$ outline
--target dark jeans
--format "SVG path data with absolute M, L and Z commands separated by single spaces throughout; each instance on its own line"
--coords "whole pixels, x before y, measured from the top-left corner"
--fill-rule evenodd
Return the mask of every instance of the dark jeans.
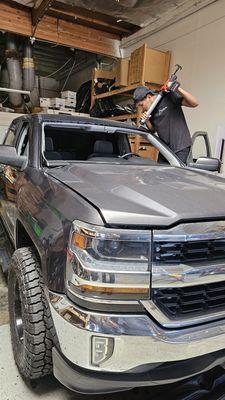
M 183 149 L 180 151 L 176 153 L 175 153 L 180 160 L 184 162 L 183 163 L 187 164 L 186 163 L 190 150 L 190 147 L 186 147 L 188 148 Z
M 175 153 L 178 158 L 184 163 L 186 163 L 190 150 L 190 147 L 186 147 L 188 148 L 183 149 L 180 151 L 176 153 Z M 168 163 L 168 162 L 164 156 L 160 154 L 159 154 L 158 158 L 158 162 L 161 163 Z

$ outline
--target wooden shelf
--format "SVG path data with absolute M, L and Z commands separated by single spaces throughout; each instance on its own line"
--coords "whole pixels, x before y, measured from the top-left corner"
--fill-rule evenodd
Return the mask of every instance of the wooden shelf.
M 152 89 L 159 90 L 160 88 L 160 86 L 159 85 L 143 83 L 139 82 L 141 83 L 136 83 L 125 87 L 107 92 L 92 96 L 95 98 L 93 99 L 100 99 L 112 96 L 117 95 L 135 90 L 138 86 L 147 86 Z
M 124 95 L 120 97 L 128 96 L 132 96 L 133 91 L 140 86 L 145 86 L 153 90 L 160 90 L 162 85 L 168 77 L 170 58 L 170 52 L 162 52 L 147 48 L 147 44 L 144 44 L 141 48 L 137 49 L 133 52 L 133 58 L 129 68 L 128 78 L 127 80 L 130 84 L 104 93 L 96 94 L 95 91 L 95 86 L 99 78 L 112 79 L 117 78 L 117 74 L 116 70 L 110 71 L 106 71 L 95 69 L 93 70 L 92 83 L 92 98 L 91 107 L 93 107 L 95 100 L 108 98 L 112 96 Z M 125 121 L 128 119 L 134 119 L 138 120 L 140 117 L 140 111 L 132 114 L 117 115 L 107 118 L 116 121 Z M 149 64 L 151 67 L 149 70 Z M 150 83 L 152 82 L 158 82 L 156 83 Z

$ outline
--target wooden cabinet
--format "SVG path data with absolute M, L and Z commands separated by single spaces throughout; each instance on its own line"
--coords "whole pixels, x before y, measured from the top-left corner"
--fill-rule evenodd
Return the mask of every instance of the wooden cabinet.
M 138 154 L 142 157 L 148 157 L 152 159 L 153 160 L 157 161 L 158 155 L 158 150 L 141 136 L 137 135 L 130 135 L 129 140 L 131 147 L 131 151 Z

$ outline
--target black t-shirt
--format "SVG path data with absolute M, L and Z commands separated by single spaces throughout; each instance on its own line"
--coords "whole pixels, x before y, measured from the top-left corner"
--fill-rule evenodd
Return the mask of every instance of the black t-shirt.
M 183 97 L 175 91 L 170 93 L 166 93 L 153 112 L 152 117 L 149 119 L 154 129 L 157 133 L 159 137 L 170 149 L 176 153 L 187 147 L 192 145 L 190 133 L 184 116 L 183 111 L 181 106 Z

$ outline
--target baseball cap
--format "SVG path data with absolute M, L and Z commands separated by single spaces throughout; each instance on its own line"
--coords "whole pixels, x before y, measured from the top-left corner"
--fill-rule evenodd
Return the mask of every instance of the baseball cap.
M 136 103 L 143 100 L 148 94 L 153 95 L 157 94 L 156 93 L 155 91 L 147 88 L 148 87 L 142 86 L 140 86 L 136 88 L 133 94 L 133 99 L 135 103 Z

